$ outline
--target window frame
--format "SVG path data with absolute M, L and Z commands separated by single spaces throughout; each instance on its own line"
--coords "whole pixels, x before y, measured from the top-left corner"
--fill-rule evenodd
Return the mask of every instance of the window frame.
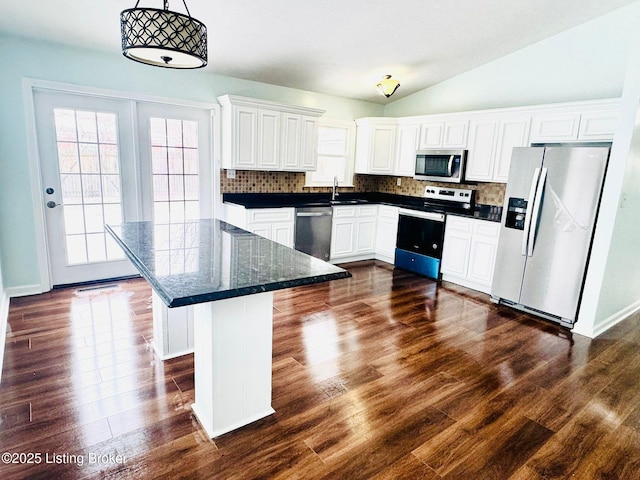
M 356 125 L 354 121 L 350 120 L 320 117 L 318 128 L 337 128 L 346 130 L 345 161 L 345 169 L 343 173 L 346 181 L 340 182 L 339 187 L 354 187 L 355 154 L 356 138 Z M 323 187 L 333 187 L 333 179 L 317 180 L 313 180 L 313 176 L 314 172 L 306 172 L 304 188 Z M 319 145 L 320 139 L 320 135 L 318 135 L 318 156 L 321 156 Z M 342 155 L 321 155 L 324 156 L 342 158 Z

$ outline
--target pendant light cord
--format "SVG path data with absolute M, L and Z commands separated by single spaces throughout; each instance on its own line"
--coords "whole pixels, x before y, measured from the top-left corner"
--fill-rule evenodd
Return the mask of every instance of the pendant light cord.
M 185 7 L 187 14 L 189 18 L 192 18 L 189 11 L 188 7 L 186 3 L 186 0 L 183 0 L 183 3 Z M 167 11 L 169 10 L 169 2 L 168 0 L 164 0 L 164 10 Z M 140 0 L 137 0 L 137 1 L 134 8 L 135 10 L 137 8 L 140 2 Z

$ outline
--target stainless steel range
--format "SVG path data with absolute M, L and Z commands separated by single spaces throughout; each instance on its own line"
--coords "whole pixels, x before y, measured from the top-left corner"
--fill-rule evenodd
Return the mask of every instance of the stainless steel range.
M 468 213 L 472 211 L 475 205 L 475 190 L 428 186 L 425 188 L 424 201 L 416 204 L 414 208 L 404 208 L 400 209 L 395 256 L 395 265 L 399 267 L 437 280 L 441 279 L 440 268 L 445 227 L 446 213 Z

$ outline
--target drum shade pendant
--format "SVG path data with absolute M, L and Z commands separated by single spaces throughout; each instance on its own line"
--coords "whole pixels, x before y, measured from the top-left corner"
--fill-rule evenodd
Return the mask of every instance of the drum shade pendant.
M 134 8 L 123 10 L 120 15 L 121 23 L 121 29 L 122 51 L 124 56 L 135 61 L 150 65 L 169 68 L 184 69 L 193 69 L 207 66 L 207 35 L 206 26 L 201 22 L 191 17 L 185 0 L 183 0 L 187 15 L 175 12 L 169 10 L 169 1 L 165 0 L 163 9 L 149 8 L 138 8 L 139 0 Z
M 378 88 L 383 95 L 388 98 L 396 91 L 400 84 L 397 80 L 391 78 L 391 75 L 386 75 L 377 85 Z

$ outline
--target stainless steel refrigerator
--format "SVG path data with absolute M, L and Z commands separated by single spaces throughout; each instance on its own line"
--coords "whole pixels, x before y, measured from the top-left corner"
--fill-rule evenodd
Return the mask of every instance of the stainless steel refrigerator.
M 549 319 L 571 328 L 576 321 L 586 272 L 609 153 L 607 146 L 547 146 L 514 148 L 506 191 L 501 229 L 491 294 L 493 300 Z

